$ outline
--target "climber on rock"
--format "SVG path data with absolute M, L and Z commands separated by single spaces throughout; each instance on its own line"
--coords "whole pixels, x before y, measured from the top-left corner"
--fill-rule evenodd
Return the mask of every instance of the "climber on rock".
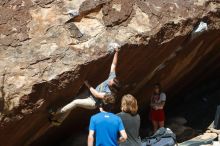
M 108 50 L 112 52 L 114 52 L 113 63 L 112 61 L 110 72 L 108 79 L 103 82 L 95 88 L 94 88 L 90 85 L 88 81 L 84 81 L 85 85 L 88 87 L 89 91 L 88 90 L 80 94 L 71 102 L 64 106 L 60 108 L 56 111 L 50 111 L 51 116 L 49 118 L 52 124 L 56 126 L 59 126 L 65 119 L 70 113 L 71 111 L 77 107 L 79 107 L 87 109 L 95 109 L 95 108 L 100 106 L 102 102 L 103 99 L 110 98 L 115 98 L 115 95 L 118 91 L 120 87 L 120 85 L 118 80 L 116 77 L 116 73 L 115 73 L 118 60 L 118 51 L 119 45 L 116 43 L 110 43 L 109 46 Z

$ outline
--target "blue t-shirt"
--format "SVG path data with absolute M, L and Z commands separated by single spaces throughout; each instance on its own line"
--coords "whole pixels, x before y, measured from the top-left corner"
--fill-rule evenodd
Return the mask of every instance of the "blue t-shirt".
M 106 112 L 101 112 L 91 117 L 90 122 L 89 130 L 93 130 L 95 132 L 96 140 L 96 146 L 118 146 L 118 145 L 117 141 L 119 137 L 119 132 L 122 130 L 124 130 L 124 127 L 122 121 L 119 117 L 112 113 Z
M 115 72 L 111 72 L 109 75 L 108 79 L 106 80 L 96 87 L 96 90 L 100 92 L 111 93 L 111 91 L 108 85 L 109 80 L 114 79 L 116 77 L 116 73 Z

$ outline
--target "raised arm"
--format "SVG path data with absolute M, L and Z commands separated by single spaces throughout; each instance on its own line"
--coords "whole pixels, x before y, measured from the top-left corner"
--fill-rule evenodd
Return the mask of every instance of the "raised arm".
M 85 84 L 89 89 L 93 96 L 97 97 L 95 98 L 103 99 L 105 95 L 105 93 L 99 92 L 91 86 L 88 82 L 88 81 L 83 82 L 85 83 Z
M 88 140 L 88 146 L 93 146 L 94 140 L 94 131 L 92 130 L 89 131 Z
M 115 48 L 115 51 L 112 64 L 111 63 L 111 68 L 110 72 L 115 72 L 116 70 L 116 68 L 118 60 L 118 50 L 119 52 L 118 48 Z

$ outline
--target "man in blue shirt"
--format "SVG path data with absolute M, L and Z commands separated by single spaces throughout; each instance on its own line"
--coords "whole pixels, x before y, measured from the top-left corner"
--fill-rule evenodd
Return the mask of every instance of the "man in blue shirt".
M 119 86 L 119 82 L 116 78 L 116 72 L 115 74 L 118 58 L 118 49 L 119 45 L 115 45 L 114 48 L 114 55 L 113 60 L 111 66 L 110 73 L 108 79 L 103 82 L 95 88 L 94 88 L 86 81 L 84 82 L 87 87 L 88 87 L 89 91 L 86 91 L 77 96 L 73 101 L 62 107 L 56 111 L 54 111 L 50 112 L 51 115 L 50 120 L 53 125 L 58 126 L 61 124 L 74 108 L 79 107 L 87 109 L 95 109 L 101 102 L 104 98 L 112 98 L 114 95 L 119 89 L 120 85 Z
M 103 104 L 101 110 L 101 112 L 91 117 L 89 129 L 88 142 L 88 146 L 93 146 L 94 142 L 94 136 L 95 134 L 95 138 L 96 146 L 118 146 L 118 142 L 123 142 L 127 139 L 127 135 L 124 128 L 122 121 L 119 117 L 114 114 L 110 112 L 114 103 L 114 99 L 109 98 L 103 100 Z M 119 135 L 120 132 L 120 137 Z

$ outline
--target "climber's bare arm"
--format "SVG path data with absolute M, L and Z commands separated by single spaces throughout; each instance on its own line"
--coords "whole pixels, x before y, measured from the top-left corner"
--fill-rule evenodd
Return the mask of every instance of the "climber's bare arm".
M 85 84 L 88 88 L 93 96 L 97 97 L 95 98 L 103 99 L 105 95 L 105 93 L 99 92 L 91 86 L 88 82 L 89 81 L 84 81 Z
M 89 132 L 88 139 L 88 146 L 93 146 L 94 140 L 94 131 L 90 130 Z
M 112 64 L 111 63 L 111 68 L 110 72 L 115 72 L 116 70 L 116 68 L 118 60 L 118 51 L 119 51 L 117 47 L 115 50 L 115 51 Z

